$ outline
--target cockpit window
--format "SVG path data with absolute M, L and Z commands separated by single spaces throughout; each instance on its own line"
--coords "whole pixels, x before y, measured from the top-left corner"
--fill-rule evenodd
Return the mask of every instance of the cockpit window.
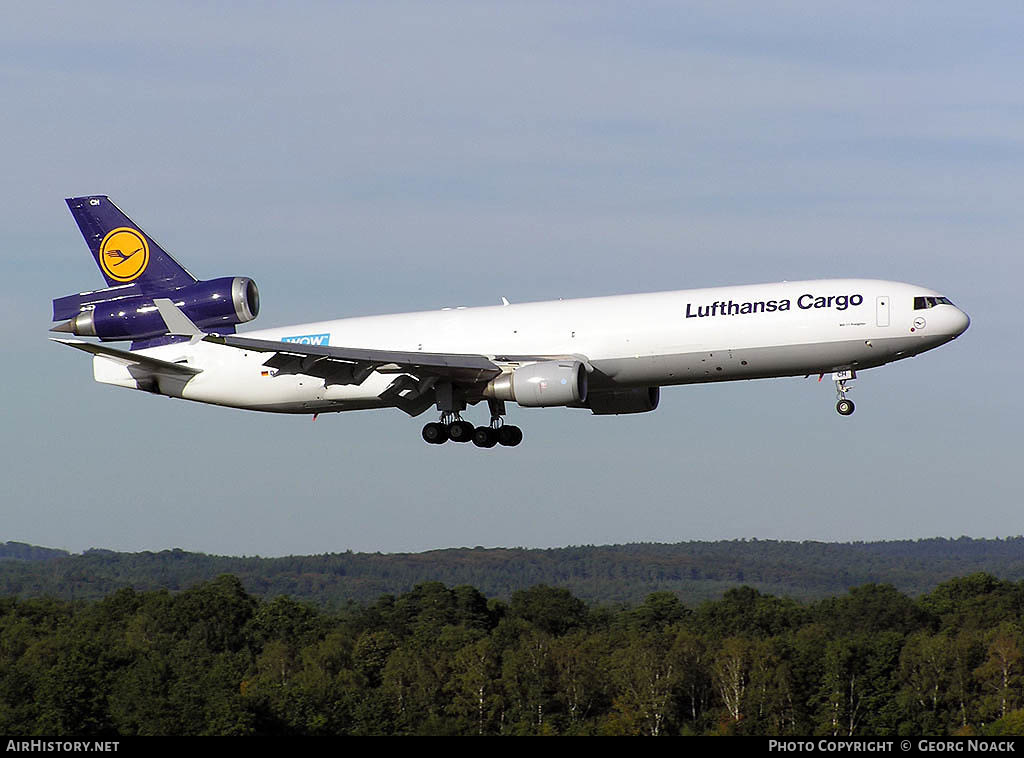
M 940 304 L 944 304 L 953 305 L 951 301 L 945 297 L 926 296 L 922 297 L 914 297 L 914 310 L 928 309 Z

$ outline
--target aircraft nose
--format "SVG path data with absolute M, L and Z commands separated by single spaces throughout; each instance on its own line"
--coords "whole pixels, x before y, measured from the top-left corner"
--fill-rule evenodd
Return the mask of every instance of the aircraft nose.
M 955 336 L 958 336 L 967 330 L 970 324 L 970 318 L 964 311 L 957 309 L 952 326 L 952 330 Z

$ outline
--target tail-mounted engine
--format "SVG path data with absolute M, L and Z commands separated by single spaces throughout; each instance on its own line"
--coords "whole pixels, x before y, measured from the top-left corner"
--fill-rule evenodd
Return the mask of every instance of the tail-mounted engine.
M 219 327 L 232 333 L 234 325 L 254 320 L 259 312 L 259 291 L 254 281 L 246 277 L 223 277 L 161 292 L 140 293 L 135 283 L 59 298 L 53 301 L 53 321 L 71 319 L 51 330 L 99 338 L 104 341 L 149 339 L 167 334 L 167 327 L 152 301 L 156 298 L 170 298 L 198 327 L 216 332 Z

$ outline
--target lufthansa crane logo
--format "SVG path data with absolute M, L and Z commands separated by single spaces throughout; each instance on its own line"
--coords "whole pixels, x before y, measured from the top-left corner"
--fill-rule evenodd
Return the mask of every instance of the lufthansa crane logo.
M 99 250 L 99 261 L 103 272 L 115 281 L 124 282 L 133 281 L 143 274 L 148 265 L 150 254 L 148 243 L 143 233 L 131 228 L 121 227 L 111 231 L 104 237 Z

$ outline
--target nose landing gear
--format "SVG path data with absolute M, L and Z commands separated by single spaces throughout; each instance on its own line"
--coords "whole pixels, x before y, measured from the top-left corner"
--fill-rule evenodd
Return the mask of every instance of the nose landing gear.
M 836 410 L 840 415 L 849 416 L 853 414 L 855 409 L 854 403 L 846 397 L 846 393 L 852 389 L 846 383 L 856 378 L 855 372 L 851 370 L 833 373 L 832 377 L 835 382 L 837 394 Z

